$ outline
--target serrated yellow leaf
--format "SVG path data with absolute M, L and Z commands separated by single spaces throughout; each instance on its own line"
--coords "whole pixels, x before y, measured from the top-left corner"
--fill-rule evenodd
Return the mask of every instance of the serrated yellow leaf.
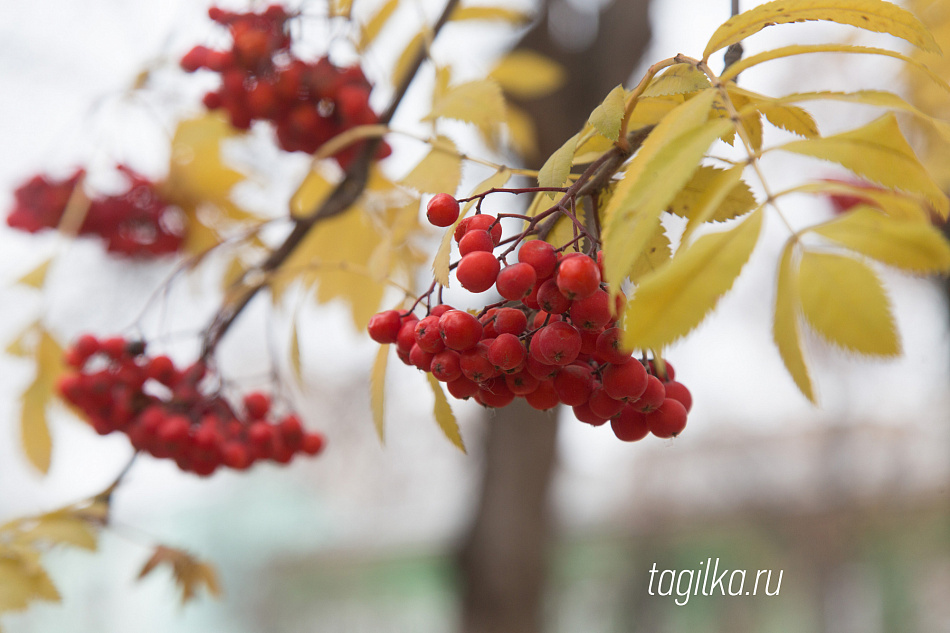
M 198 590 L 203 584 L 211 595 L 216 597 L 220 595 L 221 591 L 215 570 L 208 564 L 200 561 L 188 553 L 181 550 L 159 545 L 155 549 L 152 555 L 140 571 L 138 579 L 144 578 L 160 565 L 170 566 L 172 575 L 181 592 L 183 604 L 196 597 Z
M 798 192 L 817 194 L 824 196 L 837 195 L 852 196 L 863 200 L 868 204 L 896 219 L 922 221 L 931 222 L 930 211 L 933 207 L 921 196 L 917 196 L 903 192 L 872 186 L 863 186 L 859 184 L 829 180 L 815 183 L 807 183 L 793 189 Z
M 618 85 L 610 92 L 601 104 L 596 107 L 590 116 L 588 122 L 599 131 L 601 135 L 612 141 L 618 141 L 621 124 L 625 111 L 625 99 L 626 93 L 622 85 Z
M 753 152 L 758 152 L 762 149 L 763 135 L 763 126 L 761 122 L 761 114 L 757 108 L 749 108 L 743 109 L 750 101 L 747 91 L 738 91 L 729 89 L 728 94 L 733 105 L 740 113 L 739 120 L 746 137 Z M 717 95 L 713 105 L 713 112 L 718 118 L 729 119 L 733 118 L 731 112 L 724 102 L 722 95 Z M 734 126 L 720 138 L 725 142 L 732 145 L 738 128 Z
M 927 74 L 930 79 L 945 90 L 950 90 L 946 81 L 926 65 L 915 59 L 891 50 L 873 47 L 858 46 L 843 44 L 819 44 L 817 45 L 792 45 L 771 50 L 747 57 L 729 66 L 721 76 L 721 81 L 728 81 L 733 79 L 746 69 L 768 61 L 796 55 L 819 53 L 869 54 L 894 58 L 913 66 Z
M 705 183 L 699 194 L 693 203 L 694 207 L 683 233 L 678 250 L 682 250 L 688 245 L 693 234 L 698 228 L 715 217 L 727 198 L 740 187 L 748 188 L 741 179 L 745 166 L 741 164 L 727 170 L 716 173 L 714 178 Z M 741 208 L 744 204 L 745 194 L 738 194 L 734 200 L 734 209 Z
M 673 65 L 662 74 L 654 79 L 641 95 L 643 97 L 653 97 L 696 92 L 711 87 L 708 77 L 693 65 L 684 63 Z
M 522 99 L 533 99 L 549 94 L 562 86 L 566 80 L 566 73 L 563 67 L 549 57 L 528 49 L 518 49 L 505 56 L 487 76 L 496 81 L 506 93 Z
M 732 229 L 699 237 L 694 244 L 671 259 L 660 269 L 642 279 L 625 311 L 625 345 L 631 349 L 654 349 L 663 347 L 687 334 L 700 323 L 732 286 L 755 247 L 762 225 L 763 212 L 758 210 Z
M 52 259 L 48 258 L 40 264 L 16 280 L 15 283 L 19 285 L 24 285 L 38 289 L 41 289 L 45 282 L 46 278 Z
M 501 88 L 497 82 L 488 79 L 467 82 L 451 87 L 434 106 L 432 112 L 423 119 L 427 121 L 443 118 L 458 120 L 475 124 L 482 130 L 491 129 L 505 119 L 505 102 Z
M 452 67 L 447 65 L 445 66 L 436 66 L 435 71 L 435 84 L 433 88 L 433 105 L 446 94 L 452 82 Z
M 399 0 L 387 0 L 380 8 L 366 23 L 361 29 L 358 42 L 357 47 L 360 52 L 365 51 L 373 42 L 379 34 L 399 5 Z
M 393 68 L 392 77 L 392 82 L 394 86 L 399 86 L 407 79 L 407 75 L 414 60 L 420 53 L 425 45 L 428 29 L 423 29 L 415 34 L 407 45 L 400 54 L 397 59 Z
M 454 10 L 450 17 L 451 21 L 467 21 L 480 20 L 503 21 L 513 24 L 520 24 L 528 22 L 531 18 L 530 14 L 511 9 L 501 7 L 481 6 L 460 6 Z
M 654 128 L 630 163 L 603 212 L 604 220 L 603 239 L 605 258 L 605 275 L 613 289 L 618 289 L 642 251 L 653 232 L 655 221 L 691 177 L 711 144 L 733 125 L 730 120 L 724 119 L 707 120 L 716 91 L 709 90 L 677 107 Z
M 579 133 L 570 138 L 546 160 L 539 171 L 538 182 L 540 187 L 563 187 L 569 177 Z M 553 200 L 555 192 L 546 192 L 546 196 Z
M 462 159 L 456 148 L 455 144 L 447 137 L 439 135 L 432 143 L 431 150 L 412 170 L 402 181 L 402 185 L 424 193 L 444 193 L 454 194 L 458 186 L 461 176 Z
M 791 133 L 807 138 L 814 138 L 820 136 L 817 124 L 812 116 L 804 109 L 796 106 L 771 103 L 767 101 L 757 104 L 757 108 L 773 126 L 783 129 Z
M 712 53 L 741 41 L 768 26 L 805 21 L 830 21 L 880 33 L 889 33 L 927 51 L 939 52 L 939 47 L 933 37 L 923 24 L 911 13 L 892 3 L 881 0 L 836 0 L 832 2 L 825 0 L 776 0 L 758 6 L 737 15 L 725 22 L 714 32 L 704 51 L 703 60 L 707 60 Z
M 389 345 L 384 344 L 380 346 L 373 364 L 370 377 L 370 401 L 374 426 L 381 443 L 385 444 L 384 406 L 385 392 L 385 375 L 388 361 Z
M 894 219 L 866 206 L 860 206 L 827 223 L 813 227 L 809 230 L 841 244 L 851 250 L 891 266 L 915 273 L 950 273 L 950 245 L 941 232 L 929 223 Z
M 441 383 L 433 376 L 429 373 L 426 373 L 426 377 L 435 397 L 434 414 L 438 425 L 448 439 L 460 450 L 466 454 L 466 450 L 460 432 L 458 424 L 444 393 Z
M 672 254 L 670 241 L 661 222 L 657 221 L 653 235 L 648 242 L 637 260 L 631 269 L 628 276 L 632 282 L 637 283 L 645 276 L 656 271 L 669 260 Z
M 794 260 L 796 242 L 790 239 L 785 245 L 779 265 L 777 281 L 776 298 L 773 326 L 773 338 L 785 366 L 798 388 L 812 403 L 818 404 L 805 360 L 800 338 L 799 314 L 801 314 L 799 272 Z
M 58 602 L 61 597 L 46 572 L 38 561 L 38 555 L 26 558 L 22 549 L 0 548 L 0 613 L 25 609 L 32 601 L 41 600 Z
M 449 287 L 449 272 L 451 252 L 451 247 L 455 230 L 457 226 L 468 213 L 475 201 L 469 201 L 463 205 L 458 219 L 451 226 L 446 228 L 436 254 L 433 261 L 432 268 L 435 280 L 444 287 Z M 474 188 L 468 197 L 483 193 L 491 189 L 503 187 L 511 177 L 511 172 L 506 168 L 501 168 Z
M 901 347 L 887 296 L 877 276 L 869 267 L 852 257 L 832 254 L 807 251 L 803 254 L 800 266 L 800 291 L 803 314 L 813 329 L 827 340 L 848 350 L 863 354 L 879 356 L 894 356 L 900 353 Z
M 704 165 L 699 167 L 686 184 L 669 205 L 669 211 L 678 216 L 695 220 L 707 201 L 707 194 L 711 191 L 715 191 L 720 178 L 729 171 L 729 179 L 733 181 L 731 188 L 725 190 L 721 199 L 708 217 L 702 219 L 701 222 L 710 221 L 721 222 L 744 215 L 756 207 L 756 200 L 751 190 L 745 182 L 741 180 L 742 168 L 734 172 Z
M 601 157 L 605 152 L 610 150 L 614 146 L 614 142 L 599 133 L 594 133 L 588 138 L 578 143 L 573 160 L 573 165 L 582 165 L 590 163 Z
M 672 95 L 663 97 L 649 98 L 643 98 L 639 99 L 635 108 L 628 121 L 628 130 L 634 130 L 651 125 L 656 125 L 674 109 L 686 101 L 684 95 Z
M 838 163 L 860 176 L 884 186 L 922 194 L 944 218 L 950 210 L 950 202 L 919 162 L 913 150 L 904 138 L 893 113 L 888 113 L 874 121 L 857 129 L 828 137 L 789 142 L 778 148 L 783 150 Z

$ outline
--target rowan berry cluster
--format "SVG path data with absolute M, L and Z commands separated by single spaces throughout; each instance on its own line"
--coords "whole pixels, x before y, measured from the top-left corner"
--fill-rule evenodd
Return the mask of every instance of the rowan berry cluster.
M 275 125 L 278 143 L 284 150 L 313 153 L 329 139 L 354 126 L 378 123 L 378 117 L 368 103 L 372 87 L 359 66 L 339 68 L 326 57 L 308 63 L 294 55 L 287 23 L 293 16 L 280 5 L 272 5 L 257 13 L 234 13 L 215 7 L 209 8 L 209 18 L 229 29 L 233 46 L 228 50 L 215 50 L 198 45 L 181 58 L 181 67 L 190 73 L 203 68 L 221 74 L 221 87 L 204 95 L 204 105 L 210 110 L 224 108 L 235 128 L 248 129 L 255 120 L 270 121 Z M 344 169 L 358 152 L 360 142 L 345 148 L 334 156 Z M 388 156 L 391 148 L 382 142 L 376 158 Z
M 481 213 L 459 221 L 454 234 L 461 256 L 455 271 L 461 286 L 476 294 L 494 288 L 504 300 L 486 307 L 476 315 L 442 304 L 431 307 L 421 319 L 410 311 L 385 310 L 371 318 L 368 328 L 371 338 L 382 344 L 394 343 L 401 361 L 428 372 L 444 383 L 455 398 L 473 398 L 485 407 L 504 407 L 520 396 L 536 409 L 545 410 L 563 404 L 571 406 L 577 419 L 597 427 L 609 421 L 615 435 L 623 441 L 637 441 L 650 433 L 663 438 L 674 437 L 684 430 L 692 398 L 687 388 L 676 380 L 671 364 L 634 359 L 631 350 L 622 348 L 622 335 L 617 319 L 625 300 L 622 291 L 613 302 L 602 278 L 602 254 L 595 257 L 579 252 L 564 252 L 541 240 L 523 241 L 517 252 L 518 263 L 504 264 L 493 252 L 503 236 L 498 219 Z M 442 193 L 430 202 L 427 215 L 436 226 L 448 226 L 458 219 L 458 202 Z
M 289 414 L 279 419 L 272 415 L 270 396 L 260 391 L 244 395 L 242 408 L 237 412 L 221 394 L 202 391 L 207 371 L 202 361 L 180 370 L 166 355 L 147 356 L 145 343 L 117 337 L 100 339 L 84 334 L 66 351 L 65 362 L 73 371 L 63 375 L 57 385 L 60 394 L 84 414 L 96 431 L 103 435 L 118 431 L 126 434 L 134 448 L 160 458 L 173 459 L 180 469 L 207 476 L 222 466 L 244 471 L 257 461 L 270 460 L 287 464 L 299 451 L 314 456 L 324 448 L 323 434 L 305 431 L 297 415 Z
M 127 256 L 156 256 L 176 252 L 181 248 L 185 230 L 180 211 L 162 198 L 155 183 L 125 166 L 120 165 L 116 168 L 128 180 L 128 188 L 118 195 L 93 197 L 88 200 L 88 206 L 80 210 L 82 218 L 78 231 L 80 235 L 95 235 L 104 240 L 108 251 Z M 70 200 L 85 174 L 85 170 L 77 169 L 72 176 L 62 180 L 55 180 L 43 175 L 35 175 L 14 191 L 14 206 L 7 218 L 7 224 L 13 228 L 33 233 L 59 227 Z

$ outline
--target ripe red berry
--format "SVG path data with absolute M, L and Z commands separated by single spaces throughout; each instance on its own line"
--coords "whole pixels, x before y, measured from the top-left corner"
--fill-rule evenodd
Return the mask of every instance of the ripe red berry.
M 570 307 L 570 317 L 575 326 L 590 331 L 601 330 L 611 319 L 608 293 L 598 288 L 594 293 L 587 297 L 573 301 Z
M 459 242 L 459 252 L 463 257 L 469 253 L 479 251 L 491 252 L 494 248 L 495 244 L 489 232 L 485 230 L 477 229 L 479 230 L 468 230 Z
M 418 344 L 414 344 L 410 350 L 409 357 L 411 364 L 424 371 L 429 372 L 431 368 L 431 364 L 434 357 L 433 353 L 423 350 Z
M 556 407 L 559 403 L 558 396 L 553 384 L 553 380 L 542 380 L 534 391 L 525 395 L 526 402 L 533 408 L 537 410 L 548 410 Z
M 608 418 L 600 416 L 593 411 L 587 402 L 572 406 L 572 409 L 575 416 L 579 421 L 586 423 L 592 426 L 600 426 L 607 422 Z
M 496 377 L 480 384 L 478 391 L 475 395 L 476 401 L 487 407 L 496 408 L 500 408 L 508 405 L 514 400 L 515 394 L 508 387 L 504 378 L 500 377 Z
M 440 335 L 447 348 L 459 351 L 463 351 L 473 348 L 478 343 L 482 336 L 483 328 L 478 319 L 469 313 L 458 310 L 450 310 L 442 315 L 439 319 L 439 329 Z
M 665 383 L 664 382 L 666 397 L 679 401 L 685 408 L 688 413 L 691 409 L 692 403 L 692 397 L 690 392 L 686 386 L 676 381 L 671 380 Z
M 506 333 L 518 335 L 524 332 L 527 326 L 527 317 L 523 311 L 512 308 L 501 308 L 495 313 L 494 324 L 494 328 L 496 335 Z
M 514 301 L 519 301 L 529 295 L 536 281 L 536 273 L 533 267 L 525 263 L 519 263 L 504 267 L 497 276 L 496 285 L 497 290 L 503 298 Z
M 495 367 L 504 372 L 512 370 L 519 367 L 524 363 L 526 355 L 526 351 L 523 345 L 517 336 L 505 333 L 498 336 L 490 346 L 488 354 L 488 358 Z
M 506 375 L 505 380 L 510 390 L 517 395 L 525 395 L 534 391 L 538 388 L 540 380 L 524 370 L 516 373 Z
M 650 427 L 650 432 L 656 436 L 662 438 L 676 437 L 684 430 L 687 422 L 687 409 L 678 401 L 667 397 L 658 408 L 647 415 L 648 422 Z
M 613 398 L 619 400 L 634 401 L 640 397 L 646 389 L 648 381 L 648 375 L 643 365 L 639 362 L 630 361 L 621 365 L 608 365 L 602 374 L 602 379 L 605 390 Z
M 245 395 L 243 399 L 244 407 L 251 420 L 261 420 L 269 413 L 271 403 L 268 395 L 262 392 L 252 392 Z
M 474 396 L 478 391 L 478 384 L 463 376 L 447 383 L 446 386 L 451 395 L 457 399 L 463 400 Z
M 616 415 L 626 406 L 624 402 L 610 397 L 601 384 L 596 384 L 593 389 L 589 400 L 589 404 L 592 411 L 597 415 L 606 419 L 611 418 Z
M 436 379 L 445 382 L 450 382 L 456 380 L 462 376 L 459 353 L 453 350 L 443 350 L 434 356 L 430 366 L 431 372 Z
M 373 340 L 381 344 L 387 344 L 396 343 L 399 332 L 402 322 L 399 313 L 395 310 L 388 310 L 377 314 L 371 317 L 367 328 L 370 336 Z
M 441 338 L 440 331 L 440 317 L 431 315 L 417 322 L 415 328 L 415 339 L 416 343 L 423 351 L 435 354 L 439 353 L 445 349 L 445 345 Z
M 554 386 L 559 399 L 562 403 L 572 406 L 577 406 L 588 402 L 592 391 L 592 376 L 589 369 L 576 365 L 567 365 L 558 372 L 554 379 Z
M 600 272 L 596 262 L 583 254 L 563 258 L 559 264 L 556 276 L 557 286 L 566 297 L 572 300 L 583 299 L 593 294 L 599 287 L 601 280 Z
M 493 286 L 500 271 L 500 264 L 491 252 L 475 251 L 463 256 L 457 268 L 456 273 L 459 283 L 468 290 L 475 293 L 484 292 Z
M 600 362 L 617 365 L 623 364 L 632 360 L 632 350 L 623 349 L 622 342 L 623 331 L 615 327 L 606 329 L 598 336 L 595 349 L 595 355 Z
M 543 327 L 534 334 L 531 346 L 531 353 L 542 363 L 552 365 L 568 365 L 576 359 L 580 351 L 581 343 L 581 338 L 578 330 L 566 322 L 558 321 Z
M 432 198 L 427 205 L 427 218 L 431 224 L 440 227 L 447 227 L 454 223 L 458 218 L 460 209 L 459 204 L 454 197 L 446 193 L 439 193 Z
M 518 254 L 519 262 L 527 263 L 535 269 L 538 279 L 544 279 L 550 276 L 554 271 L 557 261 L 557 255 L 554 247 L 550 244 L 541 240 L 531 240 L 523 244 L 520 248 Z
M 492 216 L 483 214 L 478 214 L 466 219 L 470 221 L 466 228 L 467 231 L 476 230 L 484 230 L 489 231 L 495 246 L 499 245 L 502 235 L 502 228 L 500 223 L 496 223 L 496 218 Z
M 571 305 L 571 300 L 566 297 L 559 289 L 554 279 L 548 279 L 542 283 L 538 289 L 537 300 L 540 309 L 551 314 L 561 314 L 567 311 Z
M 311 456 L 319 454 L 324 448 L 326 444 L 325 437 L 319 433 L 306 433 L 303 438 L 301 449 L 303 452 Z
M 667 396 L 665 386 L 659 379 L 652 375 L 648 375 L 647 387 L 643 393 L 633 405 L 637 410 L 644 413 L 648 413 L 658 408 Z
M 622 441 L 633 442 L 643 439 L 650 431 L 649 421 L 647 415 L 636 410 L 630 405 L 626 405 L 617 416 L 611 419 L 611 427 L 616 437 Z

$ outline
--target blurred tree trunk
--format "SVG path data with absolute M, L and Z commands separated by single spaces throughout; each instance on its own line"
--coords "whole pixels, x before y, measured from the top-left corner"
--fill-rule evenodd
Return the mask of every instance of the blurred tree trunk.
M 536 412 L 520 400 L 490 416 L 486 435 L 481 495 L 475 517 L 458 555 L 462 582 L 461 627 L 462 633 L 537 633 L 543 630 L 542 608 L 551 525 L 548 498 L 555 461 L 557 421 L 555 415 Z M 533 49 L 559 62 L 567 70 L 568 80 L 565 86 L 550 97 L 520 104 L 536 123 L 539 134 L 539 155 L 531 166 L 536 168 L 584 123 L 589 115 L 614 85 L 625 82 L 636 67 L 649 38 L 648 0 L 618 0 L 601 13 L 578 14 L 566 0 L 546 0 L 540 8 L 538 24 L 525 37 L 520 46 Z M 585 35 L 583 26 L 589 28 L 586 47 L 578 48 Z

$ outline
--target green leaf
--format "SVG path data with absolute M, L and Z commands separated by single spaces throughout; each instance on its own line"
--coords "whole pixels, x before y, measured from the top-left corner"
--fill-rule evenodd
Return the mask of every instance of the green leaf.
M 625 346 L 631 349 L 657 349 L 665 346 L 687 334 L 698 325 L 732 286 L 755 247 L 762 225 L 763 213 L 761 208 L 732 229 L 700 237 L 692 246 L 675 256 L 664 266 L 641 280 L 632 299 L 627 305 L 625 319 Z
M 456 419 L 447 400 L 440 382 L 434 377 L 427 372 L 426 377 L 435 397 L 434 412 L 436 420 L 440 428 L 448 439 L 460 450 L 464 453 L 466 453 L 464 445 Z
M 403 185 L 424 193 L 438 193 L 443 192 L 454 193 L 460 181 L 462 159 L 456 148 L 455 144 L 447 137 L 440 135 L 432 142 L 430 151 L 402 181 Z
M 797 386 L 804 396 L 813 403 L 818 404 L 805 360 L 801 342 L 799 315 L 801 311 L 799 271 L 794 259 L 796 242 L 790 239 L 784 247 L 779 265 L 773 326 L 773 338 L 785 366 Z
M 894 219 L 866 206 L 859 206 L 830 222 L 811 228 L 810 231 L 832 240 L 856 252 L 891 266 L 915 273 L 950 273 L 950 245 L 940 231 L 928 223 Z
M 662 74 L 654 79 L 640 96 L 644 98 L 696 92 L 710 87 L 709 78 L 692 64 L 683 63 L 673 65 Z
M 888 113 L 861 128 L 828 137 L 789 142 L 778 149 L 839 163 L 846 168 L 861 176 L 884 186 L 922 194 L 945 217 L 950 210 L 950 202 L 926 171 L 903 136 L 893 113 Z
M 514 50 L 504 57 L 489 74 L 489 78 L 497 82 L 506 93 L 521 99 L 533 99 L 549 94 L 562 86 L 566 80 L 566 71 L 560 64 L 548 57 L 527 49 Z
M 389 345 L 380 345 L 380 346 L 373 364 L 370 377 L 370 401 L 374 425 L 381 443 L 385 443 L 384 409 L 385 377 L 389 352 Z
M 458 219 L 451 226 L 446 228 L 433 262 L 432 267 L 435 280 L 443 286 L 449 287 L 449 272 L 451 252 L 451 247 L 455 230 L 457 226 L 466 216 L 473 205 L 475 201 L 470 201 L 463 206 Z M 468 197 L 483 193 L 491 189 L 503 187 L 507 183 L 511 176 L 510 170 L 506 168 L 501 168 L 474 188 Z
M 612 141 L 618 141 L 619 133 L 625 110 L 625 97 L 626 93 L 622 85 L 618 85 L 610 92 L 602 103 L 596 107 L 590 116 L 588 122 L 604 136 Z
M 703 60 L 707 60 L 712 53 L 739 42 L 768 26 L 813 20 L 830 21 L 880 33 L 887 33 L 903 39 L 920 48 L 932 52 L 939 52 L 940 48 L 927 28 L 911 13 L 892 3 L 881 0 L 798 0 L 776 0 L 758 6 L 733 17 L 724 23 L 714 32 L 704 51 Z
M 806 251 L 802 257 L 800 268 L 800 284 L 801 304 L 805 317 L 814 330 L 827 340 L 848 350 L 863 354 L 879 356 L 897 356 L 901 348 L 889 302 L 881 283 L 873 271 L 864 264 L 851 257 L 833 254 Z
M 540 170 L 538 180 L 540 187 L 563 187 L 570 174 L 570 170 L 579 135 L 576 134 L 569 139 L 545 161 Z M 553 200 L 554 192 L 546 192 L 547 197 Z

